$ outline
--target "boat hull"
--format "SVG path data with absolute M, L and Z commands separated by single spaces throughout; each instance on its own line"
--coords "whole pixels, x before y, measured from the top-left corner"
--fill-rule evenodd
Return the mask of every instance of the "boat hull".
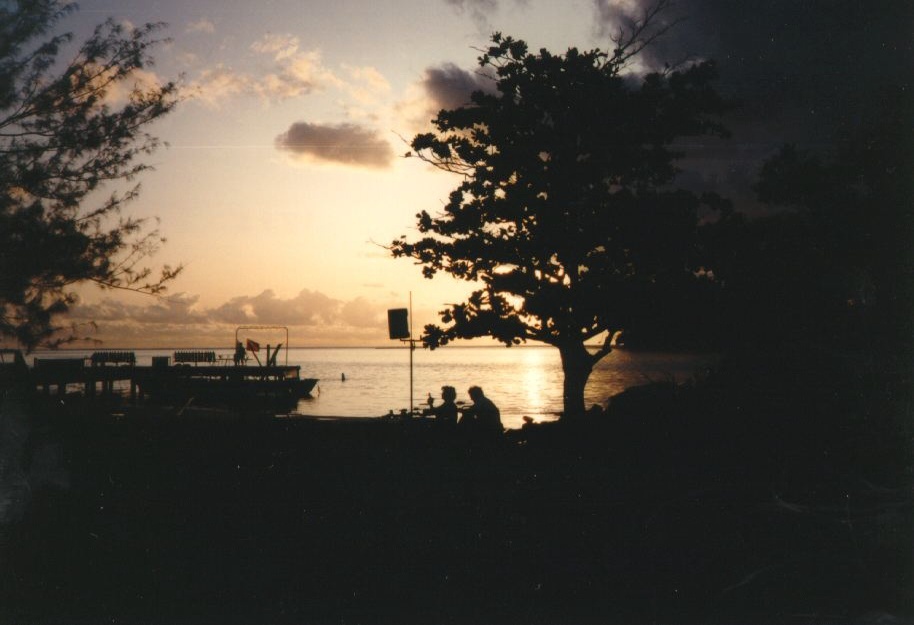
M 299 367 L 213 366 L 177 366 L 154 368 L 137 380 L 140 393 L 153 400 L 166 401 L 187 401 L 192 399 L 196 402 L 251 406 L 258 405 L 293 407 L 298 400 L 309 396 L 317 383 L 317 379 L 299 377 Z

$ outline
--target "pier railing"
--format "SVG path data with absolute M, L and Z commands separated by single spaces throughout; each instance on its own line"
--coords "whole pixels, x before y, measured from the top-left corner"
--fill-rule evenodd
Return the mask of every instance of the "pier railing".
M 92 366 L 101 366 L 109 364 L 120 365 L 136 365 L 136 357 L 134 352 L 124 351 L 100 351 L 92 353 L 90 360 Z
M 174 352 L 174 362 L 177 364 L 198 364 L 202 363 L 209 364 L 214 364 L 217 360 L 215 351 L 207 351 L 194 350 L 190 351 L 178 351 Z

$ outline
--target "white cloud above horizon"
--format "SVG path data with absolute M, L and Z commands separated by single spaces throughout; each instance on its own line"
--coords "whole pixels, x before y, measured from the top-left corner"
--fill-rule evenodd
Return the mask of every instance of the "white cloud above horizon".
M 185 33 L 198 33 L 211 34 L 215 33 L 215 25 L 210 19 L 202 18 L 194 22 L 188 23 L 185 28 Z
M 79 324 L 96 323 L 97 331 L 92 337 L 106 344 L 131 347 L 230 345 L 234 328 L 245 325 L 285 326 L 291 328 L 293 345 L 361 345 L 382 344 L 386 342 L 386 310 L 395 305 L 390 301 L 381 301 L 360 296 L 347 300 L 337 299 L 320 292 L 304 289 L 293 297 L 283 298 L 268 288 L 257 295 L 239 295 L 212 307 L 201 306 L 199 296 L 183 293 L 138 304 L 107 297 L 95 303 L 81 303 L 73 307 L 68 319 Z
M 298 38 L 291 35 L 268 34 L 250 44 L 249 49 L 257 57 L 267 57 L 267 64 L 257 69 L 236 69 L 222 63 L 216 63 L 199 71 L 197 77 L 189 82 L 188 89 L 191 99 L 211 108 L 218 108 L 224 101 L 237 96 L 256 96 L 266 103 L 296 98 L 333 87 L 342 88 L 346 85 L 333 71 L 323 65 L 322 54 L 319 49 L 301 50 Z

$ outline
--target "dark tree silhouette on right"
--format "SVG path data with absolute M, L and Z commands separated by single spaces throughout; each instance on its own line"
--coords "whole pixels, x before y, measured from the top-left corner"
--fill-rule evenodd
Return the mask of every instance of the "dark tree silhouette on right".
M 887 87 L 874 96 L 869 118 L 836 130 L 838 137 L 830 149 L 809 150 L 787 144 L 763 164 L 756 187 L 759 198 L 771 207 L 767 215 L 751 220 L 723 220 L 707 230 L 706 248 L 725 287 L 727 315 L 733 328 L 731 341 L 751 342 L 753 352 L 765 348 L 777 350 L 786 342 L 829 353 L 862 352 L 910 361 L 914 338 L 914 199 L 912 120 L 914 100 L 903 88 Z
M 584 414 L 584 389 L 594 365 L 612 350 L 611 337 L 651 306 L 658 291 L 683 290 L 703 279 L 697 235 L 700 211 L 721 208 L 725 203 L 714 194 L 699 195 L 675 186 L 681 152 L 676 142 L 686 137 L 727 135 L 719 117 L 729 106 L 712 86 L 716 75 L 712 61 L 640 76 L 624 71 L 659 31 L 649 24 L 664 3 L 659 4 L 620 39 L 614 51 L 568 49 L 564 55 L 529 51 L 525 42 L 496 34 L 479 61 L 483 73 L 494 75 L 495 93 L 473 92 L 469 105 L 440 112 L 433 122 L 438 132 L 417 135 L 410 145 L 421 160 L 463 177 L 440 215 L 418 214 L 419 240 L 395 239 L 390 248 L 394 256 L 414 258 L 429 279 L 440 271 L 481 285 L 464 303 L 451 305 L 440 313 L 445 326 L 427 325 L 423 340 L 432 349 L 456 339 L 490 336 L 509 346 L 532 339 L 560 349 L 564 376 L 564 417 Z M 596 350 L 586 346 L 592 340 L 599 341 Z

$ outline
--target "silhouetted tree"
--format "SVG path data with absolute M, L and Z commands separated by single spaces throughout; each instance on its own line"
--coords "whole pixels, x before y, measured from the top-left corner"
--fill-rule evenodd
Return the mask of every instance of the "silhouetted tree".
M 60 20 L 76 8 L 53 0 L 14 1 L 0 4 L 0 338 L 12 338 L 29 349 L 42 343 L 56 344 L 62 339 L 58 319 L 75 301 L 72 285 L 89 281 L 104 287 L 159 293 L 180 269 L 163 268 L 157 277 L 142 264 L 163 240 L 156 231 L 146 231 L 143 219 L 120 216 L 121 208 L 138 194 L 138 186 L 100 198 L 100 189 L 107 183 L 130 181 L 149 167 L 138 160 L 159 146 L 159 141 L 144 130 L 150 123 L 169 112 L 178 101 L 175 83 L 150 84 L 141 80 L 140 72 L 152 64 L 150 50 L 162 41 L 153 38 L 163 25 L 151 24 L 136 28 L 109 21 L 100 24 L 66 64 L 57 58 L 72 40 L 72 34 L 52 34 Z
M 778 272 L 782 280 L 792 272 L 800 299 L 806 302 L 803 332 L 842 345 L 868 340 L 870 347 L 883 351 L 910 350 L 914 327 L 914 179 L 910 174 L 914 165 L 914 100 L 904 89 L 890 88 L 881 91 L 868 119 L 843 130 L 835 146 L 827 152 L 816 153 L 787 146 L 763 165 L 757 187 L 760 199 L 786 211 L 773 218 L 782 223 L 780 241 L 793 239 L 793 245 L 783 251 L 795 267 Z M 766 249 L 773 245 L 775 237 L 764 236 Z M 789 229 L 794 236 L 782 236 Z
M 440 314 L 445 327 L 427 325 L 423 339 L 432 348 L 455 339 L 490 336 L 510 346 L 530 339 L 558 347 L 564 371 L 564 415 L 583 414 L 585 385 L 594 365 L 611 351 L 610 337 L 651 306 L 656 292 L 699 281 L 696 233 L 701 207 L 720 208 L 721 198 L 675 189 L 677 142 L 681 137 L 726 134 L 718 119 L 727 106 L 712 87 L 715 67 L 710 61 L 636 78 L 621 70 L 650 41 L 649 15 L 611 51 L 570 49 L 563 55 L 529 52 L 526 43 L 496 33 L 479 62 L 483 72 L 494 75 L 496 93 L 474 92 L 467 107 L 441 111 L 433 122 L 438 132 L 417 135 L 410 144 L 421 160 L 464 177 L 440 215 L 417 214 L 420 239 L 412 242 L 403 237 L 391 243 L 393 256 L 414 258 L 429 278 L 441 271 L 482 285 L 463 303 L 452 305 Z M 602 344 L 593 352 L 584 343 L 602 335 Z
M 749 394 L 761 389 L 770 397 L 790 397 L 793 406 L 814 405 L 829 412 L 833 423 L 840 416 L 857 419 L 870 413 L 890 417 L 895 408 L 910 402 L 914 369 L 914 197 L 914 100 L 904 88 L 885 88 L 871 94 L 870 115 L 833 128 L 831 137 L 821 137 L 813 149 L 786 145 L 763 164 L 756 187 L 759 198 L 770 206 L 765 214 L 750 217 L 733 214 L 703 230 L 706 248 L 721 284 L 719 299 L 726 374 L 731 386 Z

